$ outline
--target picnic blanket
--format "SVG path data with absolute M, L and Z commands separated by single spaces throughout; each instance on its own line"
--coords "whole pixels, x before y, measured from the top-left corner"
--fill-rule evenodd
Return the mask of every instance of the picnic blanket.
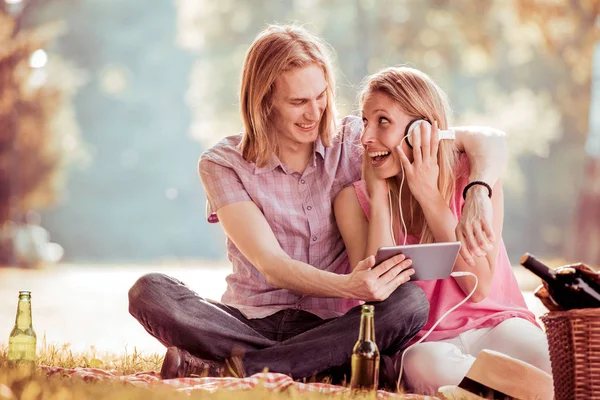
M 80 368 L 68 369 L 56 367 L 47 367 L 43 366 L 42 370 L 46 372 L 48 376 L 55 375 L 78 377 L 86 381 L 100 381 L 109 380 L 120 381 L 143 387 L 153 387 L 160 386 L 173 388 L 174 390 L 187 392 L 196 391 L 202 391 L 215 392 L 219 390 L 247 390 L 262 386 L 273 391 L 285 391 L 293 388 L 298 392 L 316 392 L 332 394 L 340 394 L 351 389 L 341 386 L 323 383 L 305 383 L 293 381 L 289 376 L 277 373 L 259 373 L 242 379 L 225 377 L 221 378 L 206 377 L 202 378 L 182 378 L 161 380 L 158 372 L 142 372 L 130 375 L 120 375 L 112 371 L 94 368 Z M 411 394 L 397 394 L 379 390 L 376 396 L 378 400 L 395 399 L 418 400 L 440 400 L 436 397 Z

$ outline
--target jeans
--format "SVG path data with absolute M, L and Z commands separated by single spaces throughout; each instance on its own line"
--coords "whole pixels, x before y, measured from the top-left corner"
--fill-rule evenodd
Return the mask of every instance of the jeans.
M 286 309 L 264 318 L 250 320 L 235 308 L 216 302 L 204 299 L 181 282 L 164 274 L 153 273 L 142 276 L 129 291 L 129 311 L 144 327 L 152 335 L 167 347 L 174 346 L 186 350 L 195 356 L 206 360 L 223 361 L 233 356 L 240 356 L 245 372 L 250 375 L 267 370 L 289 375 L 296 379 L 308 378 L 321 372 L 349 365 L 353 347 L 357 339 L 360 324 L 361 306 L 354 307 L 341 317 L 323 319 L 306 311 L 294 309 Z M 375 334 L 378 347 L 382 354 L 392 356 L 398 353 L 426 323 L 429 310 L 429 304 L 422 290 L 412 283 L 404 283 L 385 301 L 372 303 L 375 307 Z

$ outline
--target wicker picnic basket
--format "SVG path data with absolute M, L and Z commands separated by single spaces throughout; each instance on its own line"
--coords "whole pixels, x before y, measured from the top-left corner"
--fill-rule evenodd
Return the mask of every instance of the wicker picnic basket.
M 567 311 L 552 311 L 540 317 L 545 326 L 548 339 L 556 400 L 593 399 L 600 399 L 600 308 L 590 308 L 586 309 L 575 309 Z

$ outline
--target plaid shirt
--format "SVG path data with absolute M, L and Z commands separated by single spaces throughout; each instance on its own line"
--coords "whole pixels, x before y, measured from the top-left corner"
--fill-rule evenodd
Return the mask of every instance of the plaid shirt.
M 340 190 L 361 178 L 362 148 L 359 141 L 363 123 L 357 117 L 346 117 L 341 122 L 340 132 L 334 137 L 332 146 L 326 148 L 319 138 L 315 144 L 313 156 L 305 171 L 301 174 L 289 168 L 273 154 L 266 166 L 259 168 L 254 164 L 243 159 L 239 145 L 242 135 L 226 137 L 213 147 L 202 154 L 199 164 L 200 174 L 207 197 L 207 218 L 210 223 L 218 222 L 216 211 L 223 206 L 240 201 L 253 201 L 261 211 L 269 224 L 282 248 L 291 258 L 311 265 L 321 270 L 339 274 L 347 274 L 351 271 L 342 238 L 336 224 L 333 211 L 333 200 Z M 247 318 L 262 318 L 288 308 L 303 309 L 325 319 L 342 315 L 351 308 L 358 305 L 360 301 L 337 298 L 318 298 L 306 296 L 270 285 L 265 278 L 244 256 L 228 237 L 226 241 L 228 257 L 232 264 L 233 272 L 227 278 L 227 289 L 221 301 L 240 310 Z

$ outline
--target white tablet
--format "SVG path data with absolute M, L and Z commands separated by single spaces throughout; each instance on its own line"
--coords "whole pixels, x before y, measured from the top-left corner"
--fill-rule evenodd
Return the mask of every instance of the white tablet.
M 412 260 L 412 264 L 411 268 L 415 269 L 415 274 L 411 276 L 410 281 L 419 281 L 443 279 L 447 278 L 452 271 L 461 246 L 461 242 L 439 242 L 441 243 L 419 244 L 399 246 L 380 247 L 376 255 L 376 265 L 398 254 L 403 254 L 408 258 Z

